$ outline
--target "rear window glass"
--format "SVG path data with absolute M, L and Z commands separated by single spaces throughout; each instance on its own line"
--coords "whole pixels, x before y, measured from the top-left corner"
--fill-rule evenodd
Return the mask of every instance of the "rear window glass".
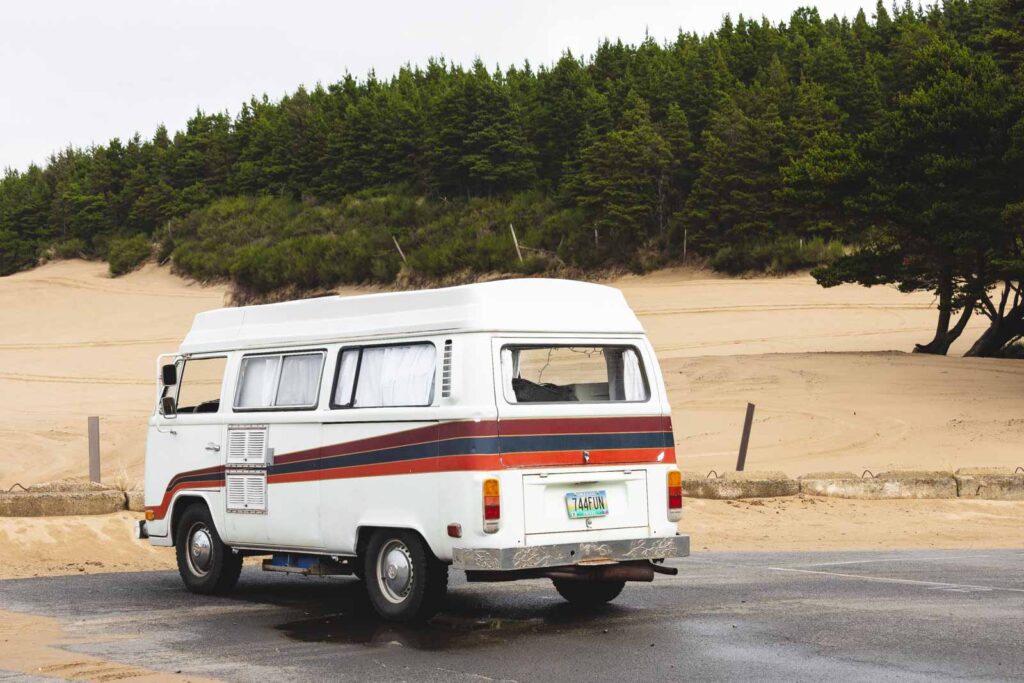
M 437 351 L 431 342 L 399 345 L 347 348 L 342 350 L 339 362 L 332 405 L 336 408 L 409 407 L 432 405 L 433 399 Z
M 506 400 L 511 403 L 610 402 L 645 401 L 649 399 L 649 386 L 637 349 L 627 346 L 524 346 L 505 346 L 501 352 L 501 363 L 503 390 Z
M 298 354 L 278 354 L 243 357 L 235 397 L 235 409 L 242 410 L 313 408 L 317 403 L 324 352 Z

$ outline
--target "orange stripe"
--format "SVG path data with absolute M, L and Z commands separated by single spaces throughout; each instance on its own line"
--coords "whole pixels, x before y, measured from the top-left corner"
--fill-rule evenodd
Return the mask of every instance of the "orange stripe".
M 165 492 L 160 505 L 153 507 L 148 505 L 145 509 L 154 512 L 154 520 L 162 520 L 166 514 L 173 497 L 178 491 L 197 488 L 223 488 L 225 479 L 221 478 L 201 481 L 189 482 L 176 485 L 169 491 Z

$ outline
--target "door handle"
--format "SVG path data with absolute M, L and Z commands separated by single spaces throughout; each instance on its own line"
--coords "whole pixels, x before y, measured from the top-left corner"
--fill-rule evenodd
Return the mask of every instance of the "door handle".
M 220 445 L 212 442 L 208 442 L 205 447 L 205 450 L 213 452 L 220 452 Z

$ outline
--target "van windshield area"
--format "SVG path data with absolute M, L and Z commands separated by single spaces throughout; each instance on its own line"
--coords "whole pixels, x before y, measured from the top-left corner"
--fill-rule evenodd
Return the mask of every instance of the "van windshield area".
M 503 390 L 506 400 L 511 403 L 611 402 L 646 401 L 649 397 L 649 386 L 636 348 L 628 346 L 513 345 L 502 347 L 501 356 Z

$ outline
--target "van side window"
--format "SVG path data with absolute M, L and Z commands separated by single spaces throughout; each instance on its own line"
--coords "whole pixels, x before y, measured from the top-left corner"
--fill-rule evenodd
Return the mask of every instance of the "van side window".
M 243 357 L 235 397 L 234 406 L 236 410 L 300 409 L 311 409 L 317 406 L 321 373 L 325 354 L 321 352 L 296 354 L 275 354 Z
M 227 360 L 224 356 L 213 358 L 192 358 L 186 359 L 180 373 L 178 385 L 177 410 L 178 414 L 193 413 L 215 413 L 219 411 L 219 407 L 222 385 Z
M 344 348 L 340 354 L 332 404 L 332 408 L 353 408 L 429 406 L 433 401 L 437 350 L 431 342 L 369 347 Z
M 607 402 L 641 402 L 650 398 L 649 386 L 636 348 L 623 346 L 524 346 L 503 346 L 501 353 L 501 364 L 503 391 L 508 403 Z

